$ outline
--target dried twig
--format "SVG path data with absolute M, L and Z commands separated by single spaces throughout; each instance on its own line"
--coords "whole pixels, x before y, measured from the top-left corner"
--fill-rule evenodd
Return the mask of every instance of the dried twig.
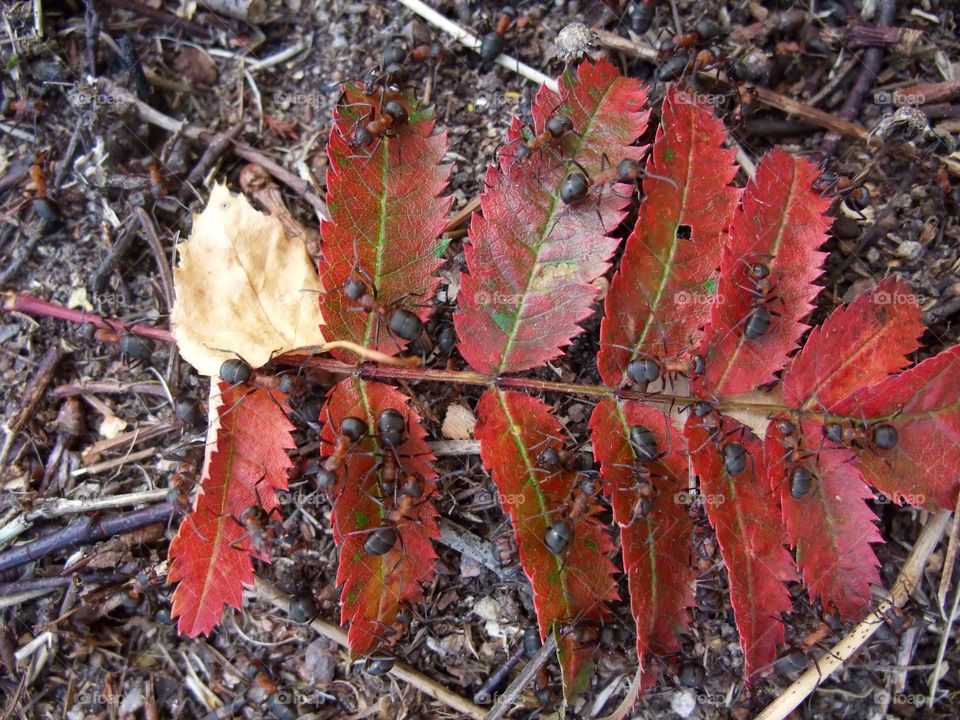
M 540 668 L 556 653 L 556 637 L 551 633 L 538 652 L 524 667 L 515 679 L 499 697 L 491 709 L 483 716 L 483 720 L 499 720 L 512 708 L 513 703 Z
M 417 689 L 454 709 L 463 716 L 483 720 L 485 716 L 484 709 L 474 704 L 405 664 L 397 662 L 389 673 L 397 678 L 405 681 Z M 285 612 L 289 611 L 290 599 L 269 582 L 257 577 L 254 592 L 259 598 L 268 602 Z M 339 627 L 318 619 L 310 621 L 310 627 L 320 634 L 344 647 L 348 647 L 346 633 Z
M 4 477 L 9 454 L 15 437 L 23 428 L 32 415 L 37 404 L 44 394 L 47 387 L 52 381 L 58 365 L 65 352 L 56 344 L 47 350 L 41 359 L 38 365 L 36 373 L 23 394 L 23 402 L 17 414 L 9 424 L 5 424 L 5 436 L 3 446 L 0 450 L 0 478 Z
M 164 503 L 155 506 L 107 518 L 96 519 L 86 515 L 78 517 L 65 528 L 37 540 L 19 545 L 5 552 L 0 554 L 0 572 L 28 563 L 36 561 L 51 553 L 79 545 L 93 543 L 113 536 L 130 532 L 155 523 L 166 523 L 177 509 L 171 505 Z
M 849 658 L 853 656 L 883 623 L 886 614 L 892 607 L 901 607 L 918 584 L 927 560 L 942 536 L 950 518 L 950 513 L 942 511 L 928 519 L 914 547 L 893 587 L 877 608 L 862 621 L 844 638 L 822 657 L 758 715 L 755 720 L 783 720 L 811 693 Z

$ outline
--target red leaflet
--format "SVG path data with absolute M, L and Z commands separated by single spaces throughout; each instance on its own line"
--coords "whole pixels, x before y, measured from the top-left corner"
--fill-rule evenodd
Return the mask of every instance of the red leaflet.
M 543 86 L 532 107 L 537 139 L 515 119 L 500 153 L 500 168 L 490 167 L 485 178 L 488 189 L 481 197 L 482 215 L 474 215 L 465 252 L 469 274 L 461 274 L 460 307 L 454 318 L 462 356 L 479 372 L 497 374 L 534 368 L 558 356 L 562 347 L 581 331 L 578 323 L 590 315 L 591 305 L 599 291 L 590 283 L 607 271 L 618 240 L 609 236 L 622 220 L 633 189 L 624 183 L 599 184 L 606 174 L 615 173 L 622 159 L 639 160 L 645 149 L 631 145 L 646 127 L 648 113 L 641 110 L 647 96 L 636 80 L 622 77 L 606 60 L 593 65 L 586 60 L 575 75 L 563 75 L 559 97 Z M 559 199 L 564 179 L 579 173 L 584 175 L 585 197 L 568 204 Z M 573 128 L 554 139 L 545 129 L 549 121 L 559 125 L 565 117 Z M 528 145 L 536 145 L 528 159 L 521 158 Z
M 727 226 L 740 191 L 729 185 L 736 173 L 735 151 L 721 148 L 727 137 L 721 122 L 705 107 L 694 104 L 687 94 L 670 89 L 663 103 L 663 116 L 643 182 L 645 194 L 634 230 L 628 238 L 619 271 L 614 275 L 605 303 L 598 368 L 606 384 L 617 389 L 624 383 L 626 366 L 639 352 L 666 360 L 675 359 L 698 341 L 716 293 L 716 268 L 720 265 L 721 231 Z
M 821 326 L 814 329 L 801 351 L 792 361 L 784 376 L 784 396 L 787 403 L 796 408 L 829 410 L 853 392 L 881 380 L 904 367 L 908 362 L 907 355 L 919 347 L 918 340 L 923 331 L 918 303 L 908 284 L 889 276 L 874 289 L 860 295 L 851 303 L 834 311 Z
M 287 471 L 292 464 L 285 451 L 296 447 L 291 435 L 293 428 L 285 415 L 289 411 L 285 395 L 276 390 L 235 386 L 220 381 L 217 391 L 211 391 L 211 417 L 217 416 L 219 425 L 212 426 L 208 441 L 201 492 L 190 515 L 183 521 L 169 549 L 170 569 L 167 581 L 179 583 L 173 594 L 172 617 L 179 617 L 178 631 L 192 637 L 210 632 L 220 621 L 225 604 L 240 609 L 243 585 L 253 583 L 252 553 L 267 560 L 266 548 L 254 548 L 250 534 L 243 523 L 244 512 L 251 508 L 262 508 L 269 516 L 279 507 L 275 491 L 287 489 Z
M 710 324 L 705 335 L 702 353 L 706 358 L 706 374 L 701 384 L 710 393 L 740 393 L 766 382 L 786 364 L 787 358 L 807 327 L 802 321 L 809 313 L 819 288 L 811 284 L 820 274 L 825 253 L 816 250 L 825 242 L 830 219 L 823 214 L 831 202 L 811 189 L 818 170 L 810 162 L 775 149 L 763 158 L 743 196 L 743 207 L 734 214 L 728 243 L 724 249 L 717 302 L 711 309 Z M 767 313 L 765 324 L 759 317 L 750 318 Z
M 334 490 L 333 514 L 334 538 L 340 548 L 337 584 L 341 586 L 341 624 L 349 625 L 348 639 L 353 656 L 367 655 L 379 648 L 394 646 L 402 631 L 396 615 L 403 605 L 422 599 L 421 583 L 433 577 L 436 555 L 430 539 L 440 537 L 435 518 L 437 513 L 430 500 L 436 492 L 431 454 L 417 415 L 409 409 L 407 396 L 390 386 L 353 377 L 341 380 L 330 392 L 321 414 L 323 426 L 321 454 L 328 457 L 335 449 L 345 417 L 357 418 L 367 426 L 366 434 L 350 444 Z M 407 425 L 401 442 L 392 448 L 377 429 L 384 410 L 397 410 Z
M 599 623 L 611 614 L 603 601 L 618 599 L 612 576 L 616 569 L 608 556 L 614 548 L 605 528 L 593 517 L 601 509 L 591 498 L 588 476 L 580 484 L 578 474 L 544 462 L 543 451 L 563 449 L 563 428 L 543 402 L 524 394 L 491 388 L 483 395 L 477 408 L 478 422 L 474 433 L 481 443 L 481 456 L 498 489 L 501 503 L 511 518 L 521 562 L 532 585 L 541 638 L 555 629 L 566 697 L 570 699 L 585 688 L 592 673 L 596 639 L 586 640 Z
M 685 429 L 692 455 L 692 461 L 701 483 L 700 490 L 707 498 L 708 517 L 715 530 L 723 559 L 729 574 L 731 600 L 745 658 L 745 672 L 748 682 L 753 674 L 772 663 L 784 638 L 784 626 L 778 616 L 793 609 L 785 582 L 797 580 L 792 557 L 783 546 L 784 532 L 778 504 L 767 486 L 762 442 L 745 427 L 727 417 L 722 417 L 720 428 L 713 433 L 705 420 L 692 415 L 688 420 Z
M 960 346 L 954 346 L 912 368 L 856 393 L 836 406 L 832 414 L 849 418 L 848 422 L 862 426 L 865 418 L 868 422 L 867 437 L 856 451 L 857 464 L 866 481 L 897 502 L 929 507 L 954 508 L 960 488 L 960 394 Z M 869 438 L 878 425 L 891 425 L 897 432 L 896 444 L 890 449 L 879 449 Z
M 414 109 L 409 100 L 394 93 L 365 95 L 353 85 L 346 85 L 342 101 L 336 110 L 327 150 L 330 161 L 327 198 L 331 221 L 321 223 L 323 258 L 318 269 L 327 294 L 321 296 L 326 340 L 348 340 L 392 354 L 397 352 L 406 342 L 389 332 L 389 311 L 400 304 L 424 320 L 431 310 L 424 303 L 432 297 L 439 280 L 433 275 L 441 262 L 439 239 L 452 198 L 439 196 L 446 186 L 451 166 L 439 164 L 447 150 L 446 132 L 434 133 L 434 123 L 428 114 Z M 367 145 L 358 142 L 371 121 L 383 120 L 398 102 L 410 112 L 408 123 L 393 122 L 387 136 L 373 138 Z M 360 303 L 346 296 L 344 285 L 348 279 L 360 280 L 386 310 L 382 313 L 359 313 Z M 334 350 L 333 355 L 351 361 L 354 356 Z
M 601 462 L 605 493 L 611 500 L 614 520 L 620 528 L 623 557 L 628 580 L 632 609 L 637 629 L 637 649 L 640 662 L 648 666 L 649 653 L 669 654 L 680 650 L 676 632 L 686 629 L 689 620 L 684 608 L 693 605 L 695 573 L 690 565 L 689 548 L 692 525 L 687 513 L 688 465 L 682 450 L 685 439 L 671 427 L 663 412 L 636 402 L 617 403 L 614 398 L 605 398 L 595 408 L 590 423 L 595 457 Z M 644 461 L 653 446 L 643 444 L 648 437 L 656 438 L 654 455 L 667 454 L 655 462 Z M 648 429 L 652 436 L 633 430 L 638 447 L 630 442 L 632 428 Z M 654 488 L 653 496 L 648 493 L 647 481 Z
M 764 445 L 770 486 L 780 499 L 789 542 L 796 550 L 804 584 L 812 596 L 819 596 L 825 606 L 831 600 L 845 619 L 858 618 L 871 602 L 870 584 L 880 584 L 879 562 L 869 544 L 883 541 L 874 523 L 876 518 L 863 500 L 874 498 L 860 473 L 852 463 L 853 455 L 847 448 L 820 449 L 823 426 L 818 420 L 806 420 L 801 428 L 791 421 L 784 436 L 782 424 L 775 422 L 769 426 Z

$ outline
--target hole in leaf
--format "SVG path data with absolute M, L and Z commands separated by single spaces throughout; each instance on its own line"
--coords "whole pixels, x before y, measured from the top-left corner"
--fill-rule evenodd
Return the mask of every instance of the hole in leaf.
M 688 225 L 680 224 L 677 228 L 676 234 L 676 238 L 680 240 L 690 240 L 692 236 L 692 228 Z

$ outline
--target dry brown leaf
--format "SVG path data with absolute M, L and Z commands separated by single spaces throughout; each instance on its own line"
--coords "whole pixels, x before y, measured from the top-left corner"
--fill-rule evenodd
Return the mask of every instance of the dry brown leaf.
M 172 329 L 182 356 L 204 375 L 217 376 L 224 359 L 240 356 L 255 368 L 265 364 L 273 357 L 294 349 L 323 343 L 318 295 L 322 288 L 314 266 L 305 249 L 302 238 L 287 238 L 280 220 L 255 210 L 242 195 L 234 195 L 222 184 L 214 187 L 205 210 L 194 217 L 193 231 L 188 241 L 179 246 L 180 262 L 174 273 L 176 300 L 171 316 Z

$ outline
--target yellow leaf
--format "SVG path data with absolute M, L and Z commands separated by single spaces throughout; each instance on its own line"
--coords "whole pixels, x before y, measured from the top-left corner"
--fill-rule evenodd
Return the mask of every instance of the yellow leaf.
M 179 246 L 180 262 L 174 273 L 176 300 L 171 316 L 172 330 L 182 356 L 204 375 L 217 376 L 224 360 L 239 356 L 255 368 L 265 365 L 271 358 L 297 348 L 323 344 L 318 294 L 322 289 L 314 266 L 300 237 L 288 238 L 279 219 L 255 210 L 243 195 L 234 195 L 222 184 L 214 187 L 205 211 L 194 217 L 193 231 L 188 241 Z

